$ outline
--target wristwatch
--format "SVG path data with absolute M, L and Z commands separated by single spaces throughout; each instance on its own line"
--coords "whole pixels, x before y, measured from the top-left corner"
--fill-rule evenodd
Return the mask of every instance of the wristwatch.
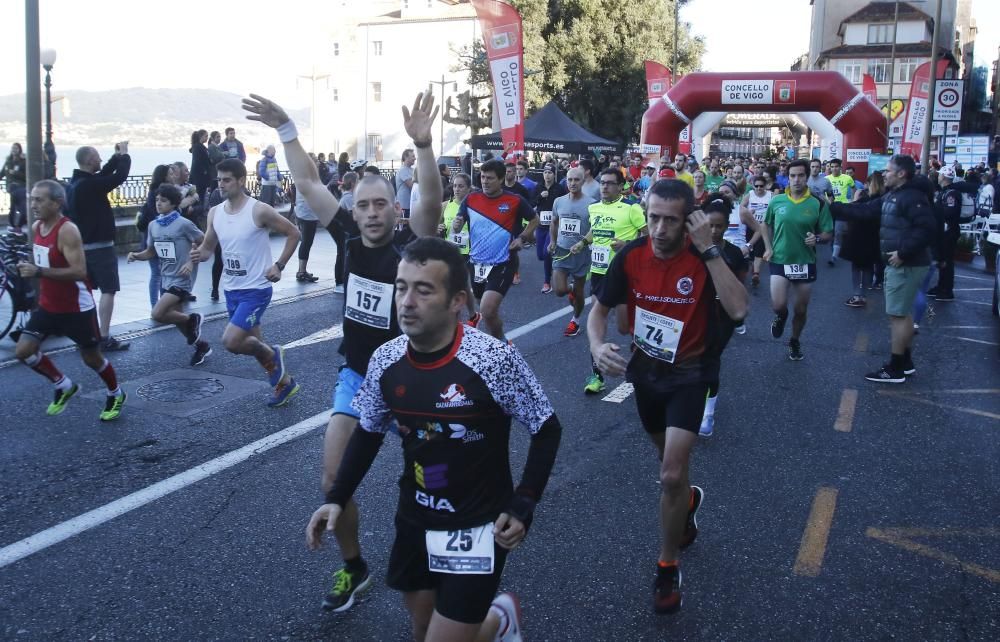
M 700 255 L 702 260 L 706 262 L 713 259 L 717 258 L 721 258 L 722 254 L 720 249 L 716 245 L 712 245 L 702 251 Z
M 275 261 L 275 265 L 280 268 L 278 269 L 282 271 L 285 269 L 285 264 L 280 261 Z

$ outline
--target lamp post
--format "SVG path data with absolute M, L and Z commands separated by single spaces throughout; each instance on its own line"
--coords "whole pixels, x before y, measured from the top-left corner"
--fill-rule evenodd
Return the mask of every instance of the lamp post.
M 46 96 L 46 119 L 45 140 L 43 149 L 47 157 L 45 168 L 45 177 L 55 177 L 56 153 L 53 138 L 51 107 L 52 102 L 51 97 L 51 77 L 50 73 L 56 61 L 56 50 L 49 48 L 40 50 L 40 63 L 46 72 L 44 84 Z
M 441 88 L 441 101 L 440 103 L 442 111 L 440 121 L 440 139 L 441 153 L 444 154 L 444 112 L 445 90 L 445 86 L 455 82 L 452 80 L 447 80 L 443 73 L 440 81 L 433 80 L 429 81 L 432 84 L 438 84 Z M 457 92 L 457 82 L 454 88 Z

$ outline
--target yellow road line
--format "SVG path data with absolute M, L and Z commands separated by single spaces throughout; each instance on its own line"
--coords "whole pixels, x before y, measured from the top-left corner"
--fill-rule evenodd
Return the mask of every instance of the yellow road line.
M 816 577 L 820 574 L 824 557 L 835 508 L 838 490 L 828 487 L 821 487 L 814 499 L 808 521 L 801 541 L 798 555 L 793 570 L 794 574 L 811 577 Z
M 854 348 L 854 352 L 864 353 L 868 351 L 869 343 L 869 337 L 867 333 L 863 332 L 859 332 L 856 337 Z
M 1000 583 L 1000 572 L 977 564 L 962 561 L 953 555 L 907 539 L 901 535 L 905 533 L 911 536 L 939 535 L 943 533 L 928 533 L 923 529 L 881 529 L 870 527 L 865 531 L 867 536 L 899 547 L 909 551 L 935 559 L 951 566 L 957 567 L 968 573 L 976 575 L 995 583 Z M 970 529 L 970 531 L 994 531 L 985 535 L 997 534 L 998 529 Z
M 838 414 L 834 425 L 834 429 L 841 432 L 851 432 L 854 418 L 858 394 L 857 389 L 845 389 L 842 393 Z

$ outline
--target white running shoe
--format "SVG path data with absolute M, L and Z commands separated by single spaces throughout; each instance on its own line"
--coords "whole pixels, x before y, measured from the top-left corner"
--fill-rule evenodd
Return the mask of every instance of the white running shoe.
M 521 615 L 519 600 L 513 593 L 504 592 L 497 596 L 493 601 L 491 606 L 497 609 L 501 614 L 501 622 L 495 638 L 496 642 L 523 642 L 520 623 Z
M 699 431 L 699 435 L 705 437 L 711 437 L 714 432 L 714 415 L 704 415 Z

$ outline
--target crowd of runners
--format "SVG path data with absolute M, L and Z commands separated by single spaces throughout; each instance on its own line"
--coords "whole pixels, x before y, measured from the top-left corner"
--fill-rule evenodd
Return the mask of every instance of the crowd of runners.
M 544 276 L 542 293 L 568 298 L 571 309 L 564 336 L 586 334 L 592 369 L 578 394 L 597 394 L 605 390 L 605 376 L 623 376 L 633 385 L 639 420 L 660 463 L 660 549 L 651 565 L 653 610 L 673 614 L 682 606 L 681 552 L 697 540 L 697 515 L 707 494 L 690 481 L 690 458 L 699 436 L 712 436 L 724 350 L 732 335 L 744 332 L 750 297 L 770 292 L 773 338 L 787 337 L 788 359 L 801 362 L 810 300 L 819 267 L 817 245 L 832 244 L 828 263 L 852 262 L 849 306 L 859 307 L 870 288 L 883 289 L 893 334 L 888 361 L 865 377 L 875 382 L 901 383 L 916 372 L 912 350 L 915 302 L 930 289 L 930 265 L 942 267 L 938 295 L 951 293 L 949 241 L 957 229 L 962 200 L 952 168 L 940 168 L 938 190 L 907 156 L 894 156 L 885 172 L 860 183 L 838 161 L 793 160 L 771 165 L 739 158 L 696 161 L 682 154 L 648 163 L 584 158 L 568 166 L 547 158 L 539 182 L 528 178 L 528 164 L 491 159 L 479 166 L 476 181 L 465 171 L 453 174 L 447 187 L 437 180 L 420 181 L 418 195 L 401 200 L 394 185 L 377 173 L 345 173 L 338 196 L 328 188 L 282 107 L 253 94 L 242 102 L 248 117 L 276 129 L 300 200 L 321 226 L 352 230 L 338 259 L 338 297 L 344 337 L 323 447 L 322 502 L 307 523 L 306 540 L 311 549 L 333 538 L 343 559 L 322 607 L 338 612 L 348 610 L 371 584 L 373 572 L 363 555 L 355 493 L 389 432 L 402 441 L 403 470 L 387 584 L 402 593 L 417 640 L 520 640 L 518 597 L 498 591 L 506 559 L 523 542 L 556 460 L 562 428 L 543 387 L 504 331 L 503 304 L 528 262 L 521 250 L 532 245 Z M 152 318 L 175 326 L 194 351 L 190 365 L 202 364 L 216 341 L 232 353 L 254 357 L 273 389 L 266 405 L 280 407 L 301 391 L 279 345 L 266 342 L 261 326 L 274 282 L 280 280 L 300 241 L 300 231 L 273 207 L 248 195 L 244 162 L 227 158 L 216 166 L 222 201 L 210 209 L 205 233 L 178 214 L 183 193 L 170 183 L 158 187 L 145 250 L 128 255 L 128 261 L 157 258 L 162 282 Z M 79 388 L 39 348 L 51 334 L 70 337 L 108 389 L 101 420 L 116 420 L 127 400 L 100 349 L 101 335 L 80 230 L 64 214 L 68 196 L 60 183 L 45 179 L 30 189 L 34 252 L 19 273 L 41 279 L 39 304 L 17 341 L 16 357 L 55 386 L 48 414 L 61 414 Z M 220 337 L 207 337 L 199 314 L 183 312 L 197 264 L 213 257 L 219 248 L 228 321 Z M 417 176 L 438 176 L 431 131 L 439 110 L 427 91 L 402 113 Z M 513 419 L 530 433 L 530 451 L 517 483 L 510 472 L 508 442 Z M 286 239 L 276 259 L 267 240 L 274 233 Z M 608 336 L 626 335 L 628 349 Z

